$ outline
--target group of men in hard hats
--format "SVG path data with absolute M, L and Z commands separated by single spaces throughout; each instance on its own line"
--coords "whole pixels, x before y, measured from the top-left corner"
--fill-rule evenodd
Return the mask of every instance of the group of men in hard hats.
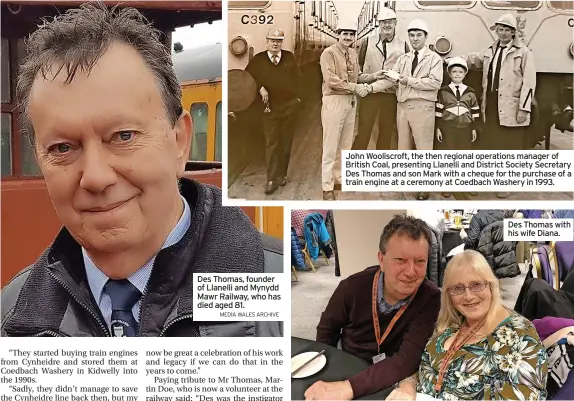
M 510 14 L 502 15 L 491 28 L 496 31 L 498 38 L 481 57 L 454 57 L 448 61 L 447 69 L 452 82 L 443 88 L 444 96 L 440 100 L 438 95 L 443 83 L 443 59 L 426 45 L 429 32 L 428 24 L 419 18 L 410 21 L 407 28 L 409 44 L 396 35 L 397 16 L 392 9 L 383 7 L 378 16 L 379 29 L 361 43 L 358 53 L 353 46 L 357 29 L 356 24 L 339 24 L 338 29 L 339 41 L 322 52 L 320 62 L 323 79 L 321 116 L 323 133 L 322 174 L 323 200 L 336 200 L 335 190 L 341 190 L 341 150 L 367 150 L 376 117 L 379 116 L 377 150 L 431 150 L 437 147 L 437 142 L 449 144 L 455 149 L 471 149 L 464 142 L 474 142 L 477 138 L 476 129 L 481 109 L 486 128 L 481 135 L 486 138 L 477 149 L 526 150 L 524 128 L 530 123 L 530 113 L 536 82 L 536 73 L 531 52 L 515 33 L 517 28 L 516 18 Z M 254 77 L 264 105 L 264 131 L 266 142 L 268 168 L 266 193 L 272 193 L 281 185 L 285 185 L 293 134 L 293 112 L 300 99 L 297 89 L 301 74 L 292 53 L 281 49 L 284 33 L 279 29 L 272 29 L 267 36 L 268 51 L 255 55 L 247 69 Z M 472 89 L 462 82 L 469 68 L 467 59 L 483 71 L 482 89 L 483 95 L 480 110 Z M 445 112 L 443 101 L 448 101 L 447 110 L 457 107 L 456 116 Z M 417 193 L 417 200 L 428 199 L 429 193 Z M 355 138 L 355 118 L 358 106 L 358 131 Z M 437 118 L 449 120 L 442 124 L 437 124 Z
M 379 135 L 377 141 L 377 149 L 391 149 L 394 131 L 398 131 L 398 148 L 406 150 L 428 150 L 433 148 L 435 112 L 435 104 L 443 77 L 443 62 L 441 57 L 425 45 L 429 30 L 427 24 L 418 18 L 410 22 L 407 29 L 411 46 L 396 35 L 397 16 L 392 9 L 383 8 L 379 15 L 380 29 L 362 43 L 358 53 L 351 47 L 357 29 L 355 24 L 338 26 L 339 41 L 325 50 L 321 57 L 321 68 L 323 76 L 323 104 L 322 113 L 323 135 L 322 186 L 324 200 L 336 200 L 335 190 L 340 190 L 341 180 L 341 150 L 350 149 L 358 150 L 367 149 L 375 119 L 379 114 Z M 355 104 L 357 95 L 362 98 L 359 104 L 359 119 L 358 134 L 354 139 Z M 347 64 L 342 63 L 346 56 Z
M 454 57 L 448 60 L 447 69 L 451 83 L 443 87 L 443 59 L 426 45 L 429 29 L 425 21 L 418 19 L 411 20 L 407 28 L 409 44 L 396 35 L 397 16 L 392 9 L 383 8 L 378 16 L 380 29 L 361 43 L 358 53 L 350 47 L 356 31 L 355 25 L 342 25 L 338 27 L 340 41 L 324 51 L 321 60 L 323 79 L 323 107 L 322 111 L 323 133 L 322 183 L 324 200 L 334 200 L 341 183 L 341 149 L 367 150 L 377 113 L 379 118 L 377 149 L 382 150 L 396 148 L 400 150 L 471 149 L 470 143 L 476 141 L 481 109 L 485 128 L 482 132 L 485 139 L 474 149 L 528 150 L 525 131 L 530 121 L 531 106 L 536 83 L 536 73 L 531 52 L 516 34 L 517 25 L 516 18 L 510 14 L 502 15 L 491 28 L 499 38 L 489 47 L 482 57 Z M 472 88 L 462 82 L 469 68 L 467 59 L 472 59 L 477 68 L 483 70 L 482 90 L 483 94 L 481 108 Z M 354 138 L 354 124 L 351 120 L 358 95 L 359 101 L 358 132 Z M 429 199 L 429 193 L 417 193 L 417 200 Z M 498 197 L 506 197 L 508 193 L 499 193 Z M 342 62 L 344 54 L 347 61 L 346 67 Z

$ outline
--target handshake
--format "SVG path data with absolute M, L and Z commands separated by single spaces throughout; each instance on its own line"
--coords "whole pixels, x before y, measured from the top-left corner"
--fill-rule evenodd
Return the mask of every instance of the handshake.
M 371 93 L 373 89 L 371 85 L 367 84 L 357 84 L 354 89 L 354 93 L 361 97 L 364 97 Z

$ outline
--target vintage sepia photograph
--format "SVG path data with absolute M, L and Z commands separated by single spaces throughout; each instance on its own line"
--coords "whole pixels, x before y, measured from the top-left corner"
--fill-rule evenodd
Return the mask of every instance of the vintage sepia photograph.
M 228 198 L 233 199 L 264 200 L 440 200 L 444 199 L 471 200 L 504 199 L 513 200 L 571 200 L 572 192 L 505 192 L 493 186 L 479 192 L 443 192 L 438 186 L 435 192 L 341 192 L 341 150 L 395 150 L 506 151 L 573 150 L 572 65 L 574 55 L 572 1 L 442 1 L 229 1 L 228 54 Z
M 572 367 L 574 320 L 574 240 L 547 241 L 543 238 L 509 240 L 505 234 L 508 218 L 519 224 L 547 225 L 574 217 L 574 210 L 476 209 L 426 209 L 397 210 L 291 210 L 291 316 L 291 400 L 448 400 L 459 399 L 482 400 L 563 400 L 573 398 L 574 375 Z

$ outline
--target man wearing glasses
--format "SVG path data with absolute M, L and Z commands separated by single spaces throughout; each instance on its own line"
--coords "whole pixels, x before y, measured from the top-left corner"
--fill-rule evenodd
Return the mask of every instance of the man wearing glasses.
M 378 127 L 378 136 L 376 150 L 388 150 L 392 147 L 396 148 L 397 137 L 396 132 L 396 115 L 397 109 L 396 86 L 389 80 L 383 79 L 382 70 L 392 70 L 399 56 L 409 52 L 409 47 L 406 42 L 395 35 L 396 31 L 397 18 L 395 12 L 389 8 L 383 8 L 378 15 L 379 30 L 362 42 L 359 51 L 359 63 L 363 74 L 369 74 L 365 82 L 370 83 L 379 80 L 377 93 L 370 94 L 360 101 L 359 110 L 358 133 L 353 144 L 352 150 L 366 150 L 370 140 L 372 131 L 377 115 L 379 116 Z

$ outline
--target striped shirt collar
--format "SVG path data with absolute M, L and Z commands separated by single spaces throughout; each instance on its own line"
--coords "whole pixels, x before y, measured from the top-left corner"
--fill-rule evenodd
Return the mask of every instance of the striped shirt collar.
M 93 262 L 84 248 L 82 246 L 82 253 L 87 276 L 88 283 L 95 300 L 99 303 L 102 295 L 103 289 L 109 279 Z M 191 221 L 191 209 L 184 197 L 180 195 L 184 205 L 184 211 L 178 222 L 169 234 L 161 248 L 163 249 L 175 244 L 181 240 L 189 228 Z M 143 266 L 127 279 L 143 294 L 145 290 L 152 271 L 154 263 L 157 253 Z
M 384 272 L 381 272 L 379 277 L 378 290 L 378 294 L 377 294 L 379 310 L 381 314 L 389 314 L 395 312 L 399 309 L 404 305 L 410 303 L 411 299 L 412 299 L 412 295 L 400 301 L 393 305 L 391 305 L 385 300 L 383 292 L 384 278 Z

